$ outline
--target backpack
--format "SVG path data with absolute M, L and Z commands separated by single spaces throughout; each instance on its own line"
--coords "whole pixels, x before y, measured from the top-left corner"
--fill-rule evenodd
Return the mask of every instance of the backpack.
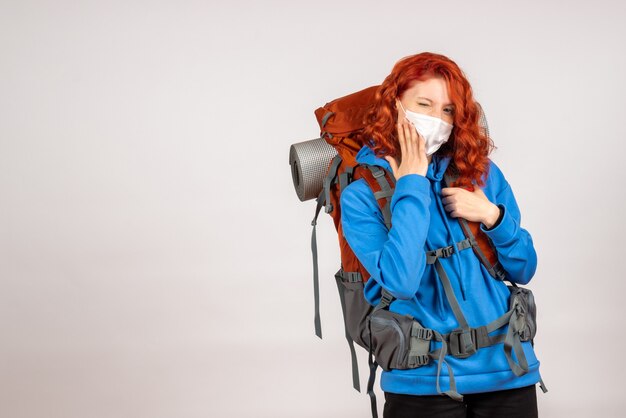
M 463 396 L 457 392 L 452 369 L 448 367 L 450 390 L 440 391 L 439 376 L 447 354 L 462 358 L 470 357 L 480 348 L 503 342 L 506 358 L 513 372 L 519 376 L 528 372 L 528 365 L 520 342 L 530 340 L 533 345 L 536 332 L 536 308 L 532 292 L 512 282 L 508 287 L 511 293 L 508 312 L 489 324 L 474 328 L 469 326 L 457 301 L 440 258 L 450 257 L 456 250 L 453 245 L 427 251 L 427 264 L 434 264 L 448 300 L 460 327 L 447 334 L 425 328 L 414 318 L 397 314 L 388 309 L 394 297 L 383 289 L 379 305 L 373 307 L 365 299 L 363 289 L 370 276 L 353 252 L 344 237 L 341 224 L 340 194 L 351 182 L 362 178 L 373 191 L 388 229 L 392 226 L 390 204 L 395 185 L 394 174 L 381 167 L 357 163 L 356 155 L 363 145 L 358 136 L 365 126 L 365 118 L 372 107 L 378 86 L 374 86 L 334 100 L 316 110 L 315 114 L 321 130 L 320 138 L 292 145 L 290 151 L 290 161 L 294 186 L 301 200 L 313 199 L 317 194 L 311 241 L 314 283 L 314 320 L 315 334 L 322 339 L 319 305 L 319 286 L 316 233 L 317 220 L 322 207 L 331 215 L 338 234 L 341 264 L 335 276 L 343 314 L 345 333 L 351 355 L 353 387 L 360 392 L 359 374 L 354 342 L 367 350 L 370 373 L 366 390 L 371 399 L 372 416 L 377 417 L 376 399 L 373 391 L 377 366 L 385 370 L 414 368 L 427 364 L 434 359 L 438 360 L 437 375 L 437 391 L 461 402 Z M 480 229 L 480 223 L 459 218 L 465 238 L 455 244 L 459 251 L 471 248 L 482 264 L 495 280 L 506 280 L 506 272 L 498 261 L 497 252 L 489 237 Z M 457 177 L 448 169 L 444 175 L 444 183 L 452 188 Z M 508 334 L 493 336 L 488 334 L 508 324 Z M 479 104 L 481 128 L 488 134 L 486 119 Z M 442 348 L 430 352 L 430 341 L 442 341 Z M 518 363 L 513 360 L 511 352 L 515 352 Z M 545 394 L 547 390 L 541 380 L 540 385 Z

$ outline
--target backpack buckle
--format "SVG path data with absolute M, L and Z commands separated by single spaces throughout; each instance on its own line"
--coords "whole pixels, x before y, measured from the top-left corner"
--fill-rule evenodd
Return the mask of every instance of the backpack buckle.
M 417 337 L 419 339 L 429 341 L 433 339 L 433 333 L 431 329 L 423 328 L 419 328 L 413 327 L 411 336 Z
M 384 176 L 385 172 L 383 171 L 385 170 L 380 169 L 376 170 L 372 173 L 374 178 L 379 178 L 383 176 Z
M 384 292 L 383 291 L 381 298 L 381 303 L 384 303 L 387 307 L 393 301 L 393 297 L 390 293 Z
M 451 245 L 447 247 L 443 247 L 439 249 L 440 251 L 440 257 L 446 258 L 452 255 L 454 252 L 455 251 L 454 246 Z
M 465 358 L 475 354 L 477 350 L 476 342 L 477 340 L 475 327 L 470 329 L 457 329 L 450 332 L 449 337 L 449 351 L 452 356 L 459 358 Z
M 431 358 L 427 355 L 409 355 L 408 365 L 410 368 L 414 368 L 422 366 L 429 364 Z

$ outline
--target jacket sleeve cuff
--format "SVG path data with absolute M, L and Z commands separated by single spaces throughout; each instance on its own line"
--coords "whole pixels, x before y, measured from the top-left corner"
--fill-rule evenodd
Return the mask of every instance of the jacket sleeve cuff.
M 408 174 L 399 178 L 396 182 L 394 193 L 392 197 L 391 206 L 395 206 L 396 201 L 403 196 L 410 195 L 421 194 L 430 200 L 430 180 L 422 175 L 416 174 Z
M 488 235 L 495 245 L 505 244 L 511 240 L 515 235 L 517 226 L 515 220 L 508 212 L 504 204 L 497 204 L 501 211 L 501 215 L 498 222 L 490 229 L 487 229 L 485 225 L 481 223 L 479 228 Z

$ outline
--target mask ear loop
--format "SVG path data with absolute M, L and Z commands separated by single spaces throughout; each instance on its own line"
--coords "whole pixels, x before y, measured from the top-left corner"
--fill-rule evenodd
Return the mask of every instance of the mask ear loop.
M 410 122 L 406 116 L 406 111 L 403 106 L 399 98 L 396 98 L 396 109 L 398 112 L 399 114 L 398 107 L 398 103 L 402 111 L 404 118 L 405 119 Z M 398 116 L 399 118 L 399 115 Z

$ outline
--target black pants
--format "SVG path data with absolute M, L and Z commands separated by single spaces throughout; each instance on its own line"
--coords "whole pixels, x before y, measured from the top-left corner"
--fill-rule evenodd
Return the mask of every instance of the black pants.
M 525 387 L 507 390 L 463 395 L 465 401 L 459 402 L 444 395 L 428 395 L 420 396 L 400 394 L 385 392 L 384 418 L 427 418 L 431 417 L 446 418 L 493 418 L 497 417 L 512 418 L 538 418 L 536 390 L 535 385 Z

